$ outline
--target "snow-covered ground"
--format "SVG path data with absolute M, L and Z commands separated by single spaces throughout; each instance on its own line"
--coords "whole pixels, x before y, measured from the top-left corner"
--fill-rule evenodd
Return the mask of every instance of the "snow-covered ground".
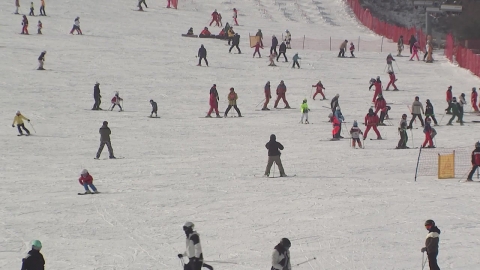
M 294 37 L 305 35 L 343 39 L 347 36 L 379 39 L 354 20 L 342 1 L 296 0 L 294 6 L 280 0 L 208 1 L 180 1 L 178 10 L 166 9 L 164 1 L 147 1 L 147 12 L 136 12 L 136 1 L 67 1 L 51 0 L 46 3 L 47 17 L 29 17 L 31 36 L 19 35 L 21 16 L 13 15 L 15 1 L 1 2 L 0 44 L 1 112 L 4 127 L 0 129 L 2 155 L 0 163 L 0 269 L 18 269 L 32 239 L 42 240 L 47 269 L 130 269 L 181 269 L 176 254 L 184 250 L 184 236 L 181 226 L 186 221 L 194 222 L 202 240 L 205 259 L 217 269 L 269 269 L 272 249 L 282 236 L 291 238 L 292 265 L 309 258 L 317 259 L 293 269 L 415 269 L 421 267 L 421 249 L 426 233 L 422 222 L 433 218 L 442 230 L 439 260 L 442 269 L 478 269 L 480 237 L 477 186 L 427 176 L 413 182 L 417 150 L 393 150 L 398 141 L 397 124 L 417 94 L 423 103 L 428 97 L 435 106 L 438 120 L 443 116 L 445 88 L 453 84 L 455 96 L 480 84 L 479 79 L 450 64 L 440 55 L 435 55 L 437 62 L 431 65 L 397 57 L 397 86 L 404 91 L 383 93 L 391 106 L 392 126 L 380 127 L 384 141 L 367 141 L 365 150 L 350 148 L 348 140 L 329 142 L 331 125 L 327 120 L 329 101 L 309 100 L 311 125 L 301 125 L 299 107 L 303 99 L 311 95 L 311 85 L 322 79 L 329 99 L 339 92 L 342 110 L 347 122 L 345 132 L 354 120 L 361 122 L 368 111 L 373 92 L 367 91 L 369 78 L 379 75 L 388 82 L 384 69 L 386 52 L 357 52 L 357 59 L 338 59 L 335 51 L 288 50 L 287 57 L 299 52 L 302 68 L 297 70 L 282 62 L 275 68 L 267 67 L 267 57 L 253 59 L 247 36 L 261 28 L 266 38 L 289 29 Z M 210 14 L 215 8 L 229 21 L 232 7 L 239 9 L 242 54 L 229 54 L 225 41 L 180 37 L 192 26 L 197 34 L 209 22 Z M 447 115 L 438 128 L 437 145 L 447 147 L 473 146 L 480 126 L 470 122 L 477 117 L 468 114 L 465 126 L 446 127 Z M 243 118 L 205 119 L 209 89 L 216 82 L 220 95 L 220 112 L 226 108 L 228 88 L 235 87 Z M 297 176 L 290 178 L 260 178 L 265 168 L 267 155 L 264 145 L 273 132 L 285 147 L 282 158 L 287 174 Z M 275 86 L 283 79 L 288 87 L 287 98 L 294 110 L 260 111 L 264 83 L 268 80 Z M 115 154 L 120 160 L 93 160 L 99 143 L 98 130 L 104 120 L 109 122 Z M 93 86 L 96 81 L 101 83 L 103 109 L 107 109 L 114 91 L 119 91 L 124 100 L 124 112 L 91 111 Z M 31 119 L 36 131 L 31 137 L 17 137 L 11 122 L 17 109 Z M 84 167 L 90 171 L 102 195 L 77 196 L 83 189 L 76 180 Z M 198 67 L 195 56 L 201 43 L 207 48 L 210 67 Z M 83 36 L 68 35 L 76 15 L 80 17 Z M 161 119 L 149 119 L 150 99 L 157 100 Z M 47 50 L 45 71 L 37 71 L 37 58 L 42 50 Z M 410 142 L 418 146 L 423 138 L 422 129 L 414 129 Z M 43 20 L 43 36 L 35 35 L 37 19 Z M 28 13 L 28 2 L 22 0 L 22 13 Z M 278 3 L 285 3 L 287 9 L 275 8 Z

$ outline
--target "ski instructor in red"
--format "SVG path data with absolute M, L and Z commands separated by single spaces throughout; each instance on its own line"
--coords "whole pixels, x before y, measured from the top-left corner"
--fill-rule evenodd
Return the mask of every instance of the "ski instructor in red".
M 216 23 L 215 27 L 216 26 L 220 27 L 218 13 L 216 9 L 215 9 L 213 13 L 211 14 L 212 18 L 212 20 L 209 25 L 210 27 L 213 23 L 214 22 Z
M 286 106 L 284 107 L 288 109 L 290 108 L 290 107 L 287 100 L 285 96 L 287 89 L 285 85 L 283 80 L 282 79 L 276 90 L 277 98 L 274 105 L 274 108 L 277 108 L 278 104 L 281 98 L 283 100 Z
M 218 118 L 222 117 L 219 114 L 218 107 L 218 103 L 219 97 L 218 92 L 216 89 L 216 84 L 213 84 L 212 88 L 210 90 L 210 96 L 209 100 L 210 108 L 208 112 L 206 118 L 211 117 L 211 113 L 215 110 L 216 116 Z
M 368 113 L 365 117 L 365 125 L 367 126 L 365 131 L 364 134 L 363 139 L 365 140 L 370 129 L 373 128 L 374 132 L 376 133 L 378 141 L 379 140 L 383 139 L 382 138 L 378 130 L 377 126 L 379 122 L 379 118 L 374 112 L 372 108 L 370 108 Z

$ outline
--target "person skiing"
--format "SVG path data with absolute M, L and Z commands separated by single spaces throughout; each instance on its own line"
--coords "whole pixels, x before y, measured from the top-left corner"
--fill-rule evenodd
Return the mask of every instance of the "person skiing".
M 408 149 L 407 144 L 408 140 L 407 129 L 410 129 L 407 124 L 407 114 L 403 114 L 402 117 L 402 118 L 399 124 L 398 131 L 400 135 L 400 139 L 396 148 L 397 149 Z
M 215 111 L 217 119 L 218 118 L 222 117 L 219 115 L 218 106 L 219 97 L 218 92 L 216 88 L 216 84 L 213 84 L 213 85 L 210 90 L 209 99 L 210 108 L 206 116 L 206 117 L 210 118 L 212 113 L 214 109 Z
M 257 42 L 259 42 L 261 47 L 263 48 L 263 32 L 262 34 L 261 29 L 257 29 L 259 30 L 257 31 L 256 36 Z
M 313 96 L 313 99 L 314 101 L 317 94 L 321 94 L 323 100 L 325 100 L 326 99 L 324 94 L 323 91 L 325 89 L 326 89 L 321 82 L 320 80 L 316 85 L 312 85 L 312 87 L 316 87 L 316 91 Z
M 47 16 L 45 12 L 45 0 L 41 0 L 40 12 L 40 16 Z
M 21 34 L 24 34 L 29 35 L 28 28 L 28 20 L 26 16 L 27 15 L 23 15 L 22 20 L 22 30 Z
M 423 132 L 425 135 L 425 139 L 422 145 L 423 148 L 425 148 L 428 142 L 428 148 L 435 148 L 434 144 L 433 143 L 433 129 L 431 126 L 431 120 L 430 118 L 426 118 L 425 121 L 425 125 L 423 131 Z
M 286 47 L 287 49 L 291 49 L 291 34 L 289 30 L 288 29 L 284 32 L 286 32 L 285 43 L 286 41 Z
M 382 138 L 379 132 L 377 127 L 379 122 L 379 118 L 374 112 L 372 108 L 370 108 L 369 111 L 365 117 L 364 121 L 365 121 L 366 130 L 365 130 L 363 138 L 364 140 L 367 138 L 368 132 L 372 127 L 377 136 L 377 140 L 382 140 Z
M 22 129 L 25 131 L 27 136 L 31 135 L 30 134 L 30 132 L 25 126 L 23 120 L 27 120 L 29 123 L 30 121 L 31 120 L 22 115 L 20 111 L 17 111 L 12 124 L 12 128 L 13 126 L 14 128 L 16 123 L 19 134 L 18 136 L 22 136 L 23 134 Z
M 241 36 L 237 33 L 236 32 L 232 40 L 232 45 L 229 50 L 229 53 L 231 53 L 231 50 L 235 47 L 237 48 L 238 52 L 238 54 L 241 54 L 241 51 L 239 47 L 240 37 Z
M 449 86 L 446 92 L 446 99 L 448 106 L 446 110 L 445 108 L 446 114 L 452 114 L 451 110 L 452 108 L 452 103 L 453 97 L 452 90 L 452 86 Z
M 339 107 L 340 107 L 339 104 L 339 94 L 337 93 L 334 98 L 332 98 L 331 102 L 330 106 L 331 104 L 331 109 L 332 113 L 335 113 L 336 108 Z
M 258 41 L 254 47 L 255 49 L 253 56 L 253 59 L 258 52 L 259 58 L 261 58 L 260 49 L 261 47 L 263 50 L 263 45 L 259 42 Z
M 435 126 L 438 126 L 438 123 L 435 117 L 434 112 L 434 108 L 432 104 L 428 98 L 426 101 L 425 114 L 426 119 L 428 117 L 432 119 L 434 123 Z
M 31 2 L 30 7 L 30 11 L 29 16 L 35 16 L 34 11 L 34 6 L 33 2 Z
M 222 18 L 221 14 L 219 12 L 218 14 L 218 18 L 219 26 L 222 27 L 223 27 Z
M 37 26 L 37 34 L 40 34 L 41 36 L 42 32 L 43 31 L 41 31 L 43 27 L 43 25 L 41 21 L 39 19 Z
M 43 51 L 38 58 L 39 66 L 37 69 L 38 70 L 45 70 L 43 66 L 44 66 L 45 58 L 46 51 Z
M 274 51 L 275 55 L 278 54 L 277 51 L 276 47 L 278 46 L 278 40 L 274 34 L 272 37 L 272 44 L 270 49 L 270 53 L 271 55 Z
M 360 139 L 360 135 L 364 136 L 362 131 L 358 126 L 358 124 L 356 120 L 354 120 L 353 125 L 350 131 L 352 142 L 352 148 L 356 148 L 356 143 L 358 143 L 358 146 L 363 149 L 362 144 L 362 143 Z
M 77 17 L 76 17 L 74 21 L 74 24 L 71 31 L 70 30 L 70 34 L 73 34 L 74 31 L 76 31 L 78 35 L 83 35 L 83 34 L 80 28 L 80 23 L 79 19 L 81 18 Z
M 230 92 L 227 97 L 229 104 L 226 110 L 225 109 L 224 117 L 226 118 L 228 114 L 228 113 L 232 107 L 233 106 L 238 115 L 238 117 L 242 117 L 241 113 L 238 107 L 237 106 L 237 102 L 238 96 L 233 87 L 231 87 L 230 90 Z
M 15 5 L 16 9 L 14 13 L 15 14 L 19 14 L 18 10 L 20 6 L 20 0 L 15 0 Z
M 237 20 L 238 14 L 238 12 L 236 8 L 233 8 L 233 17 L 235 25 L 236 26 L 238 26 L 239 25 Z
M 413 58 L 416 57 L 417 59 L 417 61 L 419 61 L 418 50 L 419 50 L 419 46 L 417 42 L 413 45 L 413 53 L 409 61 L 414 61 Z
M 420 121 L 422 127 L 424 127 L 424 122 L 422 118 L 422 114 L 424 114 L 424 109 L 422 104 L 419 100 L 419 98 L 420 97 L 416 96 L 414 102 L 412 103 L 411 110 L 412 117 L 409 124 L 409 127 L 412 128 L 412 125 L 415 119 L 418 117 Z
M 375 91 L 372 99 L 372 103 L 374 103 L 375 102 L 378 95 L 381 94 L 382 94 L 382 88 L 383 90 L 381 79 L 380 81 L 380 76 L 377 76 L 376 80 L 372 78 L 370 81 L 369 91 L 372 87 L 373 86 L 375 86 Z
M 388 107 L 390 107 L 386 105 L 386 100 L 384 99 L 382 94 L 379 94 L 377 99 L 375 102 L 375 112 L 373 113 L 377 114 L 380 110 L 380 114 L 379 121 L 378 125 L 385 126 L 384 122 L 383 122 L 388 113 Z
M 183 230 L 186 236 L 186 250 L 184 253 L 178 254 L 178 258 L 182 259 L 186 256 L 189 261 L 184 266 L 184 270 L 201 270 L 202 266 L 210 269 L 214 269 L 209 265 L 204 263 L 202 248 L 199 235 L 194 229 L 194 224 L 191 222 L 186 222 L 183 226 Z
M 478 112 L 479 110 L 477 104 L 477 99 L 478 95 L 475 87 L 473 87 L 472 90 L 471 97 L 471 101 L 472 107 L 474 111 L 474 112 Z
M 468 104 L 467 103 L 465 99 L 465 94 L 463 93 L 461 93 L 457 102 L 458 105 L 457 105 L 459 109 L 459 115 L 461 115 L 463 120 L 464 110 L 464 105 Z M 456 121 L 459 122 L 460 122 L 460 118 L 459 120 Z
M 295 54 L 292 59 L 293 59 L 292 69 L 293 68 L 295 68 L 295 64 L 300 70 L 300 64 L 299 66 L 298 60 L 301 59 L 298 55 L 298 53 L 295 53 Z
M 458 117 L 458 121 L 460 122 L 460 125 L 463 125 L 463 116 L 464 115 L 460 114 L 460 108 L 459 110 L 460 105 L 457 102 L 456 97 L 453 97 L 452 99 L 451 106 L 452 116 L 447 125 L 452 125 L 452 121 L 456 118 L 454 117 Z
M 262 110 L 271 110 L 267 107 L 269 103 L 269 102 L 272 97 L 271 96 L 271 90 L 270 81 L 267 81 L 266 85 L 264 86 L 265 102 L 263 107 Z
M 329 120 L 331 122 L 333 127 L 332 132 L 332 141 L 339 140 L 340 140 L 340 132 L 341 124 L 339 120 L 337 119 L 333 113 L 328 114 Z
M 98 151 L 97 151 L 95 159 L 99 159 L 105 145 L 107 145 L 108 150 L 110 159 L 114 159 L 116 158 L 114 155 L 110 137 L 111 133 L 111 131 L 109 127 L 108 128 L 108 123 L 107 121 L 103 121 L 103 125 L 102 126 L 99 130 L 100 138 L 100 145 Z
M 284 59 L 285 57 L 285 62 L 288 62 L 288 60 L 285 54 L 287 49 L 287 44 L 286 46 L 285 42 L 282 42 L 280 46 L 279 47 L 279 54 L 277 55 L 277 59 L 276 59 L 278 63 L 279 56 L 280 57 L 283 53 Z
M 291 246 L 291 244 L 290 240 L 286 238 L 282 238 L 279 244 L 276 245 L 272 254 L 272 266 L 271 270 L 291 270 L 290 255 L 289 249 Z
M 220 27 L 218 19 L 218 13 L 216 9 L 215 9 L 213 13 L 211 14 L 212 18 L 212 20 L 209 25 L 210 27 L 214 21 L 217 24 L 215 25 Z
M 33 240 L 32 243 L 31 249 L 28 253 L 22 260 L 22 266 L 21 270 L 44 270 L 45 268 L 45 260 L 43 256 L 40 252 L 42 248 L 42 243 L 38 240 Z
M 385 90 L 388 91 L 389 91 L 389 88 L 391 84 L 394 88 L 393 91 L 398 91 L 398 89 L 395 84 L 396 80 L 397 81 L 394 71 L 390 71 L 388 72 L 390 80 L 389 81 Z
M 415 42 L 416 44 L 417 40 L 414 35 L 411 35 L 411 36 L 409 40 L 410 49 L 410 53 L 411 55 L 413 51 L 413 47 L 415 47 Z
M 401 35 L 397 42 L 397 49 L 398 53 L 397 56 L 402 56 L 401 54 L 404 48 L 404 44 L 403 35 Z
M 152 107 L 152 109 L 150 117 L 153 117 L 154 112 L 155 113 L 155 117 L 158 117 L 157 113 L 158 109 L 157 103 L 151 99 L 150 102 L 150 103 Z
M 430 42 L 428 39 L 426 42 L 425 48 L 425 52 L 423 57 L 423 61 L 425 62 L 427 58 L 430 44 Z
M 472 150 L 471 158 L 472 168 L 468 175 L 466 182 L 467 181 L 473 181 L 473 176 L 474 174 L 477 170 L 480 165 L 480 143 L 478 140 L 475 144 L 475 148 L 473 152 Z
M 276 66 L 275 61 L 276 55 L 277 57 L 276 53 L 271 53 L 269 56 L 269 62 L 270 62 L 268 66 Z
M 78 180 L 81 186 L 82 185 L 84 187 L 85 191 L 83 194 L 92 194 L 92 191 L 93 191 L 94 194 L 99 193 L 97 190 L 97 189 L 93 184 L 93 178 L 89 173 L 87 169 L 83 169 L 81 172 L 80 178 Z M 93 190 L 91 191 L 90 192 L 89 187 Z
M 388 54 L 387 59 L 386 57 L 387 67 L 387 72 L 389 73 L 394 71 L 393 68 L 393 61 L 396 61 L 391 54 L 392 53 Z
M 208 61 L 206 57 L 207 57 L 207 51 L 203 44 L 202 44 L 198 51 L 198 55 L 199 61 L 197 65 L 197 66 L 201 66 L 201 63 L 202 59 L 205 60 L 205 64 L 206 64 L 208 68 Z
M 301 105 L 301 112 L 302 114 L 300 123 L 304 124 L 303 120 L 305 116 L 305 124 L 309 124 L 308 117 L 308 112 L 311 110 L 308 107 L 307 101 L 306 97 L 303 101 L 303 103 Z
M 117 104 L 120 109 L 120 112 L 124 110 L 123 109 L 121 105 L 121 103 L 123 100 L 124 99 L 119 96 L 119 92 L 117 91 L 115 91 L 115 95 L 114 96 L 111 100 L 112 106 L 110 110 L 111 112 Z
M 351 54 L 351 58 L 355 58 L 354 51 L 355 51 L 355 47 L 353 43 L 353 42 L 350 43 L 350 47 L 349 49 Z
M 427 220 L 425 223 L 425 227 L 428 231 L 425 242 L 425 246 L 421 250 L 422 253 L 427 251 L 428 262 L 429 260 L 429 266 L 430 270 L 440 270 L 440 269 L 437 262 L 437 258 L 439 246 L 439 237 L 441 232 L 439 228 L 436 226 L 434 221 L 432 220 Z
M 344 40 L 341 44 L 339 48 L 340 51 L 339 52 L 338 57 L 345 57 L 345 53 L 348 42 L 348 40 Z
M 96 82 L 94 86 L 94 92 L 93 97 L 94 95 L 94 102 L 95 100 L 92 110 L 103 110 L 99 107 L 101 103 L 101 101 L 100 86 L 99 88 L 100 83 Z
M 230 27 L 227 32 L 228 41 L 228 45 L 231 45 L 231 43 L 235 35 L 235 31 L 234 33 L 233 27 Z
M 345 119 L 341 111 L 340 107 L 337 107 L 334 113 L 334 115 L 338 120 L 340 124 L 338 132 L 338 137 L 342 139 L 344 138 L 344 137 L 340 135 L 342 130 L 342 123 L 345 122 Z
M 280 143 L 276 141 L 276 137 L 273 133 L 272 135 L 271 133 L 269 142 L 267 142 L 265 146 L 268 151 L 268 160 L 264 176 L 269 178 L 271 168 L 274 162 L 277 165 L 280 172 L 280 177 L 287 177 L 287 175 L 285 174 L 283 166 L 281 160 L 281 154 L 280 150 L 284 150 L 284 146 Z
M 278 85 L 276 90 L 277 98 L 274 105 L 274 108 L 277 108 L 278 104 L 281 98 L 283 100 L 286 109 L 289 109 L 290 107 L 287 100 L 286 99 L 286 93 L 287 89 L 285 85 L 283 80 L 282 79 L 279 85 Z

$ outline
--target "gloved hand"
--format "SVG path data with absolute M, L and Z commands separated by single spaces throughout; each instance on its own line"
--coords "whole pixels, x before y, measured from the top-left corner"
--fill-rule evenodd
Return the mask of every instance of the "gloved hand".
M 194 257 L 190 258 L 189 259 L 189 263 L 194 264 L 192 265 L 196 265 L 198 263 L 199 259 L 200 258 Z
M 30 122 L 30 119 L 27 119 L 28 122 Z
M 427 251 L 427 248 L 425 247 L 424 246 L 421 250 L 422 253 Z
M 217 97 L 217 101 L 219 101 L 219 97 Z
M 269 98 L 272 98 L 271 94 Z
M 12 127 L 16 127 L 13 125 L 12 123 Z
M 178 256 L 177 254 L 178 258 L 181 258 L 179 259 L 183 258 L 183 254 L 178 254 Z

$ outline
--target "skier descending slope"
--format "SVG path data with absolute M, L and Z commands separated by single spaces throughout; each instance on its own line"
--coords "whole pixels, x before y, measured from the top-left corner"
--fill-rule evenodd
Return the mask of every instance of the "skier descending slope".
M 230 90 L 230 92 L 227 97 L 229 104 L 226 110 L 225 109 L 224 117 L 227 117 L 228 113 L 232 107 L 233 106 L 236 111 L 238 115 L 238 117 L 242 117 L 241 113 L 238 107 L 237 106 L 237 102 L 238 96 L 233 87 L 231 87 Z
M 30 135 L 30 131 L 26 128 L 25 127 L 23 120 L 27 120 L 29 123 L 30 121 L 31 120 L 22 115 L 20 111 L 17 111 L 12 124 L 12 127 L 15 127 L 15 123 L 17 124 L 17 128 L 19 132 L 19 136 L 23 135 L 22 130 L 23 129 L 27 134 L 25 135 L 29 136 Z
M 120 108 L 120 112 L 124 110 L 123 109 L 121 105 L 121 103 L 123 100 L 124 99 L 119 96 L 119 92 L 117 91 L 116 91 L 114 96 L 111 100 L 112 106 L 110 110 L 113 111 L 114 107 L 117 106 Z
M 372 127 L 377 136 L 377 140 L 381 140 L 382 138 L 377 128 L 377 126 L 379 122 L 379 117 L 374 113 L 373 109 L 370 108 L 369 111 L 365 117 L 365 124 L 367 127 L 365 131 L 364 137 L 364 141 L 367 137 L 367 134 Z
M 43 66 L 45 61 L 45 57 L 46 51 L 43 51 L 38 58 L 39 66 L 37 69 L 38 70 L 45 70 Z
M 32 243 L 32 248 L 28 253 L 26 257 L 22 259 L 22 266 L 21 270 L 44 270 L 45 262 L 43 255 L 40 252 L 42 245 L 40 241 L 38 240 L 33 240 Z
M 85 191 L 84 193 L 79 193 L 79 195 L 84 194 L 92 194 L 92 193 L 89 189 L 89 187 L 92 189 L 93 193 L 98 193 L 99 193 L 96 188 L 93 184 L 93 177 L 89 174 L 88 170 L 84 169 L 81 172 L 80 178 L 78 180 L 81 186 L 82 185 L 84 187 Z
M 28 29 L 28 20 L 26 16 L 27 15 L 23 15 L 22 24 L 22 30 L 21 34 L 25 34 L 27 35 L 29 34 Z
M 290 255 L 289 248 L 291 247 L 291 243 L 289 239 L 285 238 L 282 238 L 279 244 L 276 245 L 272 254 L 272 266 L 271 270 L 291 270 Z
M 440 270 L 440 269 L 437 262 L 437 258 L 439 246 L 439 236 L 441 232 L 439 228 L 436 226 L 434 221 L 432 220 L 427 220 L 425 223 L 425 227 L 428 231 L 427 238 L 426 236 L 425 247 L 421 248 L 421 252 L 427 252 L 428 262 L 429 260 L 429 266 L 430 270 Z
M 73 34 L 73 32 L 76 31 L 78 35 L 82 35 L 83 34 L 80 28 L 80 24 L 79 17 L 76 17 L 74 21 L 74 24 L 70 32 L 70 34 L 74 35 Z
M 100 86 L 99 88 L 100 83 L 96 82 L 94 86 L 94 102 L 95 100 L 92 110 L 103 110 L 99 107 L 101 103 L 101 101 Z
M 301 105 L 301 112 L 302 114 L 300 123 L 304 124 L 303 120 L 305 116 L 305 124 L 309 124 L 308 117 L 308 112 L 311 110 L 308 107 L 307 101 L 306 97 L 303 101 L 303 103 Z
M 199 59 L 199 61 L 197 65 L 197 66 L 201 66 L 201 63 L 202 59 L 205 60 L 206 65 L 208 68 L 208 61 L 206 57 L 207 57 L 207 51 L 203 44 L 202 44 L 198 51 L 198 55 L 197 55 Z
M 280 177 L 286 177 L 287 175 L 285 174 L 283 166 L 280 158 L 281 154 L 280 150 L 284 150 L 284 146 L 280 143 L 276 141 L 276 137 L 273 133 L 270 137 L 270 141 L 266 143 L 265 147 L 268 149 L 268 161 L 265 172 L 264 176 L 269 177 L 271 168 L 274 162 L 276 163 L 279 169 L 280 173 Z
M 378 95 L 381 94 L 382 94 L 382 83 L 380 79 L 380 76 L 377 76 L 376 80 L 372 78 L 370 81 L 369 91 L 370 89 L 371 91 L 372 86 L 375 86 L 375 90 L 374 95 L 372 99 L 372 103 L 374 103 L 375 102 Z
M 358 145 L 361 149 L 362 147 L 362 143 L 360 139 L 360 133 L 363 137 L 363 134 L 362 130 L 358 127 L 358 124 L 356 120 L 354 120 L 353 125 L 350 131 L 351 136 L 352 140 L 352 147 L 355 148 L 356 148 L 356 143 L 358 143 Z
M 314 101 L 317 94 L 321 94 L 322 95 L 322 99 L 324 100 L 326 99 L 324 94 L 323 91 L 325 89 L 326 89 L 321 82 L 320 80 L 316 85 L 312 85 L 312 87 L 316 87 L 316 91 L 313 96 L 313 99 Z
M 187 256 L 188 260 L 189 260 L 187 264 L 184 264 L 184 270 L 199 270 L 203 267 L 213 270 L 213 267 L 203 262 L 203 254 L 199 235 L 194 229 L 194 224 L 191 222 L 186 222 L 183 227 L 186 237 L 186 250 L 183 254 L 178 254 L 178 258 L 183 259 L 184 256 Z
M 263 107 L 262 110 L 271 110 L 267 107 L 269 102 L 272 97 L 271 96 L 271 90 L 270 81 L 267 81 L 266 85 L 264 86 L 265 102 Z

